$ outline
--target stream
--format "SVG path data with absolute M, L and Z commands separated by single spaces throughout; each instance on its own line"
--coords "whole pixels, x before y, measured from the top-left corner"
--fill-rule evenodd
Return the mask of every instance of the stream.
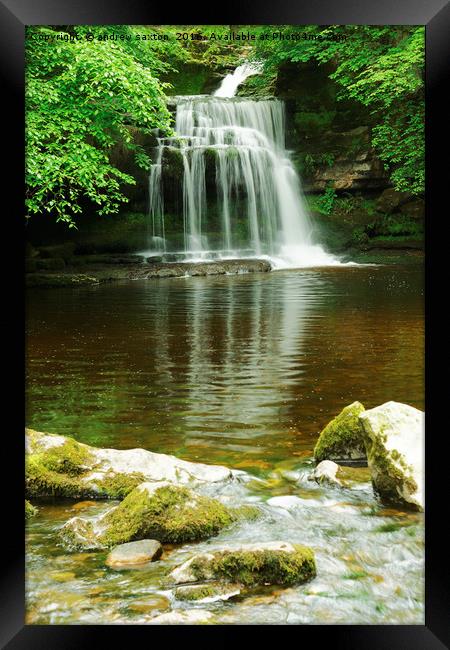
M 307 479 L 314 466 L 311 454 L 320 431 L 345 405 L 359 399 L 368 409 L 391 399 L 423 409 L 423 269 L 421 263 L 402 266 L 340 266 L 232 276 L 190 277 L 105 284 L 74 289 L 32 289 L 27 296 L 27 425 L 37 430 L 68 435 L 91 445 L 124 449 L 139 447 L 192 461 L 225 465 L 242 471 L 242 481 L 223 486 L 214 495 L 229 504 L 258 503 L 263 514 L 257 521 L 239 522 L 206 542 L 165 547 L 162 559 L 139 569 L 115 570 L 105 566 L 106 552 L 68 552 L 58 543 L 57 529 L 73 515 L 97 516 L 114 502 L 48 500 L 36 503 L 40 513 L 27 523 L 27 624 L 148 623 L 154 615 L 182 608 L 209 609 L 213 623 L 424 624 L 424 515 L 381 506 L 373 493 L 366 468 L 359 470 L 359 479 L 351 489 L 321 487 Z M 316 553 L 317 578 L 303 585 L 288 588 L 262 587 L 248 596 L 198 604 L 178 601 L 160 579 L 172 568 L 198 551 L 240 542 L 280 540 L 310 545 Z

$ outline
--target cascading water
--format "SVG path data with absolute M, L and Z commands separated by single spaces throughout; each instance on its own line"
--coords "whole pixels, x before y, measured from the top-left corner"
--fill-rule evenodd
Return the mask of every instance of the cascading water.
M 234 96 L 239 84 L 249 76 L 258 72 L 258 66 L 244 64 L 225 77 L 219 89 L 211 96 L 179 96 L 172 99 L 176 105 L 175 137 L 159 138 L 155 162 L 151 167 L 149 181 L 149 210 L 152 248 L 155 253 L 170 251 L 178 253 L 189 260 L 265 256 L 270 257 L 276 266 L 313 266 L 335 264 L 340 262 L 313 241 L 312 226 L 303 203 L 299 178 L 285 148 L 285 119 L 283 102 L 276 99 L 251 100 Z M 182 185 L 178 231 L 170 235 L 166 226 L 164 199 L 164 161 L 166 156 L 179 158 L 179 181 Z M 180 250 L 180 232 L 182 228 L 183 242 Z M 175 221 L 172 212 L 169 220 Z M 214 173 L 211 183 L 211 167 Z

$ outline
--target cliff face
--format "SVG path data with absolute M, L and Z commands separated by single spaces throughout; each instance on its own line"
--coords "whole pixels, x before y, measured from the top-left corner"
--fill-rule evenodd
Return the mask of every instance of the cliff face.
M 275 95 L 285 101 L 287 125 L 287 147 L 292 150 L 293 159 L 301 176 L 305 193 L 321 192 L 331 185 L 338 191 L 359 191 L 371 193 L 375 190 L 382 190 L 389 186 L 389 180 L 381 162 L 376 156 L 371 146 L 371 135 L 372 119 L 365 107 L 355 102 L 338 101 L 339 87 L 328 77 L 332 70 L 330 66 L 310 64 L 286 64 L 280 68 L 275 86 Z

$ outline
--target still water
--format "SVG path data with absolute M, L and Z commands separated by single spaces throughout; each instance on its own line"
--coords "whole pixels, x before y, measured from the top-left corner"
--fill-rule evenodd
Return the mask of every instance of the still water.
M 423 279 L 420 265 L 345 267 L 236 276 L 222 276 L 139 281 L 77 289 L 29 290 L 27 306 L 27 424 L 34 429 L 73 436 L 89 444 L 122 448 L 142 447 L 193 461 L 222 464 L 248 472 L 248 481 L 238 494 L 224 493 L 223 499 L 260 503 L 264 518 L 234 527 L 206 543 L 166 549 L 162 560 L 141 571 L 114 571 L 104 566 L 105 553 L 67 553 L 57 542 L 55 532 L 70 516 L 99 513 L 112 504 L 45 503 L 28 526 L 27 594 L 29 623 L 143 623 L 155 613 L 196 605 L 176 602 L 160 585 L 161 574 L 196 550 L 238 541 L 282 539 L 312 545 L 317 555 L 318 577 L 306 586 L 265 591 L 244 599 L 197 606 L 213 612 L 216 623 L 423 623 L 423 516 L 383 508 L 374 498 L 367 476 L 352 490 L 321 489 L 305 479 L 312 466 L 311 455 L 319 430 L 348 403 L 358 399 L 368 408 L 392 399 L 424 409 L 423 364 Z M 287 509 L 268 499 L 288 494 L 298 497 Z

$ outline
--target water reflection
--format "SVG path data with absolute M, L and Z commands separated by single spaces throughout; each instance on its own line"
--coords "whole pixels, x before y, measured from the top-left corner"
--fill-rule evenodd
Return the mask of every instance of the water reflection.
M 299 452 L 312 448 L 318 431 L 344 405 L 358 398 L 369 407 L 393 399 L 423 408 L 423 320 L 420 269 L 368 268 L 273 273 L 233 277 L 188 278 L 138 282 L 80 290 L 30 291 L 28 298 L 28 391 L 27 414 L 30 427 L 72 435 L 89 443 L 122 447 L 139 446 L 209 462 L 238 463 L 243 452 L 273 463 L 284 459 L 291 448 Z

